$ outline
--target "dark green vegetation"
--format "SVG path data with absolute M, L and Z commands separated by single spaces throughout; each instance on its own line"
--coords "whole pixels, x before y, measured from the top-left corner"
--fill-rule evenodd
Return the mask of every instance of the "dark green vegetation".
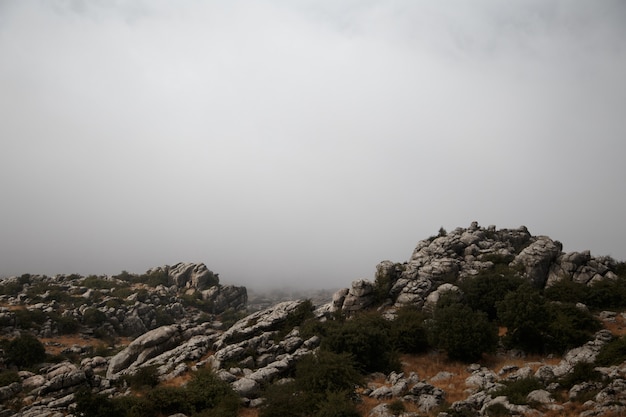
M 307 355 L 299 361 L 296 367 L 293 381 L 269 386 L 264 394 L 266 401 L 260 412 L 260 417 L 303 417 L 307 416 L 322 417 L 338 416 L 343 417 L 356 417 L 360 415 L 357 411 L 353 399 L 355 386 L 362 384 L 362 377 L 356 369 L 355 364 L 349 354 L 339 354 L 324 350 L 322 350 L 316 354 Z
M 185 387 L 173 387 L 159 386 L 153 388 L 153 377 L 148 369 L 143 375 L 131 377 L 131 386 L 138 388 L 138 395 L 134 395 L 110 398 L 106 396 L 92 393 L 86 389 L 78 392 L 76 396 L 77 407 L 76 415 L 84 417 L 105 417 L 117 415 L 121 416 L 144 417 L 181 413 L 192 416 L 223 417 L 236 416 L 239 408 L 239 398 L 226 382 L 221 381 L 210 370 L 201 370 L 194 373 L 192 378 Z
M 41 342 L 35 337 L 28 333 L 24 333 L 12 340 L 2 339 L 0 341 L 0 347 L 4 352 L 4 356 L 5 360 L 8 365 L 13 365 L 19 368 L 30 367 L 39 363 L 43 362 L 46 358 L 45 348 Z

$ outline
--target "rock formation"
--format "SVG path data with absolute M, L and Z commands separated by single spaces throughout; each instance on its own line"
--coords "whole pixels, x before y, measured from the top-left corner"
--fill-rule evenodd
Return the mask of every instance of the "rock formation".
M 467 228 L 460 228 L 420 241 L 407 262 L 401 263 L 383 261 L 376 268 L 375 282 L 362 279 L 354 281 L 350 288 L 338 290 L 332 302 L 319 311 L 343 311 L 349 314 L 372 305 L 373 294 L 380 288 L 388 297 L 388 302 L 396 306 L 413 305 L 424 307 L 430 294 L 436 291 L 443 284 L 453 284 L 492 268 L 497 264 L 503 263 L 518 271 L 520 275 L 540 288 L 552 285 L 561 280 L 569 280 L 590 285 L 603 279 L 616 279 L 615 261 L 608 257 L 592 257 L 589 252 L 562 253 L 562 243 L 545 236 L 532 236 L 525 226 L 515 229 L 498 229 L 494 226 L 481 227 L 475 222 Z

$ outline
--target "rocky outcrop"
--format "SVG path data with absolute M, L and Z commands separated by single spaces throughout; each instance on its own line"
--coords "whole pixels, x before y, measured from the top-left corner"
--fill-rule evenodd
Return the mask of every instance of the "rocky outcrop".
M 388 293 L 388 302 L 397 306 L 412 305 L 423 309 L 429 296 L 445 284 L 454 284 L 466 278 L 494 269 L 496 265 L 506 266 L 538 287 L 550 286 L 562 279 L 571 280 L 589 285 L 602 279 L 616 279 L 615 261 L 608 257 L 594 257 L 588 252 L 563 254 L 561 243 L 546 236 L 532 236 L 525 226 L 514 229 L 498 229 L 494 226 L 481 227 L 475 222 L 467 228 L 458 228 L 448 233 L 442 230 L 439 235 L 420 241 L 407 262 L 401 263 L 383 261 L 376 268 L 375 283 L 365 279 L 355 280 L 350 288 L 338 290 L 331 303 L 318 311 L 332 312 L 340 310 L 350 314 L 372 305 L 374 293 L 384 291 Z M 385 297 L 377 293 L 378 301 Z
M 177 346 L 183 339 L 183 329 L 179 326 L 164 326 L 146 333 L 136 339 L 123 350 L 111 358 L 107 372 L 107 378 L 112 378 L 121 371 L 132 367 L 136 367 L 142 364 L 148 360 L 164 352 Z

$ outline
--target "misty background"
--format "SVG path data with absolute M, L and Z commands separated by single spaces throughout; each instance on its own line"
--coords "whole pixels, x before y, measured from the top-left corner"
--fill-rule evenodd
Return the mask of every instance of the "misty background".
M 506 229 L 526 225 L 533 235 L 543 234 L 562 241 L 565 251 L 590 249 L 595 254 L 626 260 L 626 163 L 626 1 L 376 1 L 336 0 L 194 1 L 74 1 L 0 0 L 0 276 L 39 273 L 117 274 L 123 270 L 139 273 L 157 265 L 202 261 L 226 283 L 260 287 L 345 287 L 356 278 L 372 278 L 378 261 L 407 261 L 416 243 L 443 228 L 467 227 L 473 221 Z

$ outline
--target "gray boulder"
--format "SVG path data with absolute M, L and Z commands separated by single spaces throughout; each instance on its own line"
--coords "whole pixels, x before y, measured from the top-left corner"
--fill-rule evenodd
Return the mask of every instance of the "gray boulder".
M 536 241 L 525 248 L 519 253 L 511 264 L 513 266 L 520 266 L 524 268 L 525 276 L 538 287 L 544 287 L 547 280 L 551 265 L 561 253 L 562 249 L 562 243 L 555 241 L 546 236 L 539 236 Z
M 139 337 L 132 342 L 123 350 L 111 358 L 107 372 L 107 378 L 112 378 L 118 373 L 131 366 L 137 366 L 145 362 L 149 359 L 177 346 L 183 340 L 181 327 L 176 325 L 170 326 L 163 326 L 148 332 Z

